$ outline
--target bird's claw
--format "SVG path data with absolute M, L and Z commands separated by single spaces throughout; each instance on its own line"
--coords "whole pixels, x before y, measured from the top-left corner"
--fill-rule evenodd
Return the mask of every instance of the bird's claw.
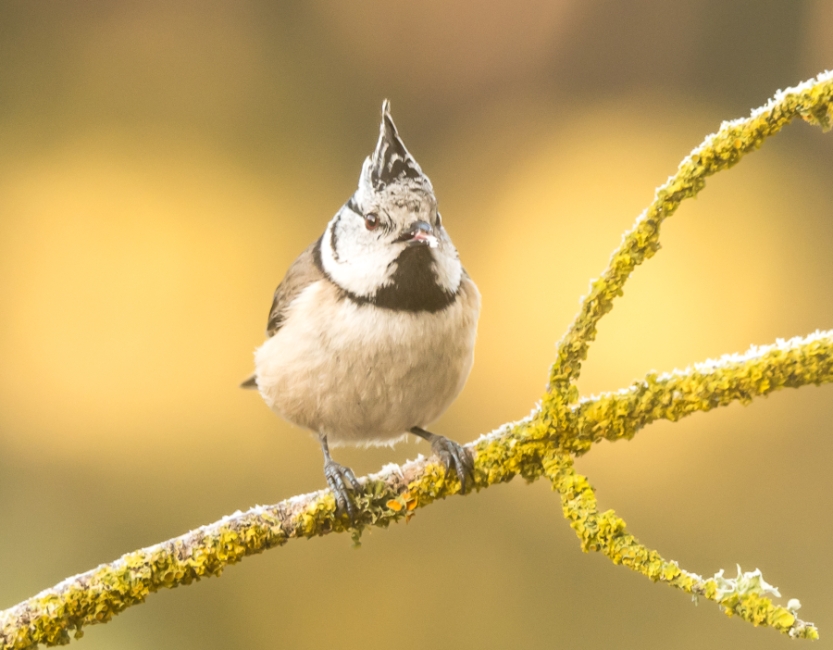
M 461 493 L 465 494 L 468 490 L 470 483 L 473 483 L 474 475 L 474 463 L 471 454 L 465 447 L 454 441 L 445 437 L 434 434 L 434 436 L 431 441 L 431 446 L 433 451 L 444 465 L 446 472 L 449 472 L 453 466 L 461 485 Z
M 335 497 L 337 514 L 342 514 L 346 512 L 352 525 L 356 523 L 358 511 L 350 493 L 360 491 L 361 487 L 354 473 L 350 468 L 330 460 L 324 464 L 324 472 L 327 483 Z

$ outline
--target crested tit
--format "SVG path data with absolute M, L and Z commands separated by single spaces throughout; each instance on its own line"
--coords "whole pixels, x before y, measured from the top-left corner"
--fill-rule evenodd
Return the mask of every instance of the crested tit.
M 423 429 L 447 409 L 462 389 L 471 369 L 480 305 L 479 291 L 462 266 L 457 252 L 443 226 L 431 183 L 400 139 L 386 100 L 383 104 L 379 139 L 373 154 L 364 161 L 357 190 L 334 216 L 321 236 L 294 261 L 275 293 L 267 324 L 267 339 L 255 352 L 255 374 L 241 385 L 246 388 L 257 388 L 268 406 L 287 421 L 316 433 L 323 449 L 325 477 L 335 496 L 338 509 L 355 521 L 356 510 L 348 492 L 360 489 L 353 471 L 332 460 L 328 446 L 391 444 L 411 433 L 428 440 L 447 470 L 455 469 L 464 492 L 472 479 L 473 463 L 469 454 L 460 444 Z

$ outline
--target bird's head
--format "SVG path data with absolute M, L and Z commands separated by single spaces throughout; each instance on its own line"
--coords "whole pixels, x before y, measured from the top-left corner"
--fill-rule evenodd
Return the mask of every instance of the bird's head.
M 390 104 L 386 99 L 383 104 L 379 138 L 374 152 L 364 162 L 357 190 L 329 223 L 321 241 L 321 260 L 323 268 L 333 281 L 351 295 L 383 306 L 400 305 L 411 311 L 436 311 L 444 300 L 442 296 L 454 296 L 462 280 L 462 269 L 457 252 L 443 227 L 432 185 L 402 141 L 390 114 Z

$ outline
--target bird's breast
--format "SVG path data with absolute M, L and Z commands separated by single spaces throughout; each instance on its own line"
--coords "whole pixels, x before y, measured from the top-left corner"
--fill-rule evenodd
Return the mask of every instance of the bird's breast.
M 295 424 L 327 435 L 332 443 L 374 444 L 388 442 L 401 436 L 413 426 L 424 426 L 441 415 L 461 390 L 472 365 L 480 298 L 474 283 L 466 279 L 452 302 L 443 309 L 434 312 L 388 309 L 375 305 L 357 303 L 346 297 L 327 279 L 312 284 L 293 301 L 282 329 L 256 352 L 257 381 L 262 395 L 271 408 Z

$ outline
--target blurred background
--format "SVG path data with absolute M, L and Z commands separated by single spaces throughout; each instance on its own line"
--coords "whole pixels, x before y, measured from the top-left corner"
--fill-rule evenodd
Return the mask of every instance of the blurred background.
M 464 393 L 433 429 L 463 442 L 528 413 L 542 393 L 555 344 L 623 233 L 687 152 L 726 119 L 743 116 L 781 89 L 833 67 L 833 2 L 826 0 L 555 1 L 431 0 L 415 3 L 237 0 L 121 2 L 4 0 L 0 9 L 0 608 L 8 607 L 71 575 L 234 512 L 323 487 L 321 451 L 312 439 L 271 414 L 255 393 L 237 389 L 262 338 L 272 292 L 289 266 L 354 190 L 362 161 L 374 147 L 382 98 L 389 97 L 402 137 L 436 187 L 447 227 L 484 296 L 476 363 Z M 358 551 L 345 535 L 289 544 L 229 569 L 222 578 L 155 595 L 106 625 L 86 629 L 85 648 L 349 648 L 504 647 L 777 648 L 791 642 L 770 630 L 759 630 L 581 550 L 547 485 L 517 482 L 423 510 L 409 524 L 366 533 Z M 635 273 L 612 314 L 603 321 L 580 383 L 583 394 L 624 387 L 637 377 L 833 326 L 833 135 L 796 123 L 741 165 L 714 178 L 663 227 L 663 252 Z M 601 508 L 614 508 L 643 542 L 700 574 L 760 567 L 786 598 L 801 598 L 803 617 L 820 625 L 824 649 L 833 637 L 833 385 L 781 392 L 758 402 L 651 426 L 630 442 L 600 444 L 577 463 L 597 488 Z M 393 450 L 337 450 L 336 458 L 363 474 L 429 450 L 412 441 Z

